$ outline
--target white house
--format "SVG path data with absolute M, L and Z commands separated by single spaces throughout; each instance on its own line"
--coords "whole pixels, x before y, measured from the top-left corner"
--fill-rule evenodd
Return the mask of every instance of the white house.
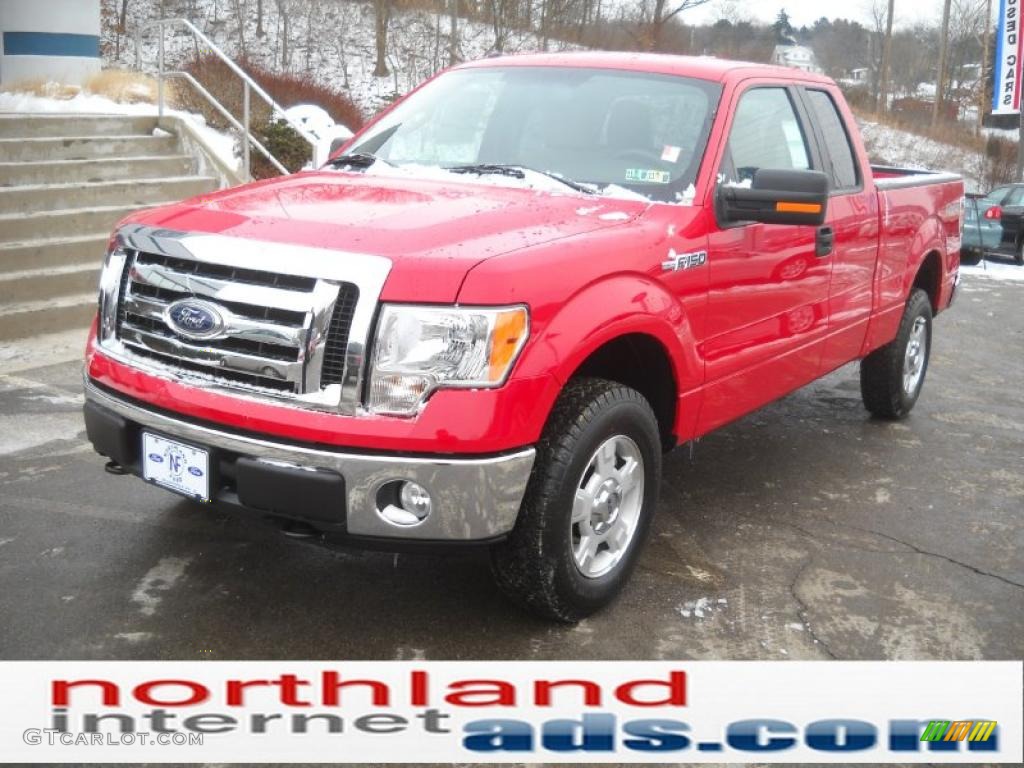
M 822 72 L 816 61 L 814 53 L 809 47 L 798 45 L 775 45 L 770 63 L 799 69 L 810 72 L 818 73 Z

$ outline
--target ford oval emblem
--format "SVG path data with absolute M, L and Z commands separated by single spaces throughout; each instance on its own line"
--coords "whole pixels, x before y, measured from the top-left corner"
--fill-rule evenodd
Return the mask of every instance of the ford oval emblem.
M 172 331 L 186 338 L 193 339 L 208 339 L 218 336 L 223 330 L 225 326 L 225 319 L 220 308 L 209 302 L 196 299 L 184 299 L 172 303 L 165 312 L 165 322 Z
M 191 466 L 187 468 L 189 473 L 196 477 L 203 477 L 203 471 L 196 467 Z

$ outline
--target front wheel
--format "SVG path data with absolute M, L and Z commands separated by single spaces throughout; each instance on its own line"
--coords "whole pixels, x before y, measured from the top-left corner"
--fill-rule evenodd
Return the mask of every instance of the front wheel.
M 920 289 L 913 289 L 907 302 L 895 340 L 876 350 L 861 361 L 860 371 L 862 399 L 867 409 L 876 416 L 891 419 L 901 419 L 908 415 L 914 406 L 922 389 L 930 356 L 932 321 L 931 303 L 926 292 Z
M 492 549 L 492 565 L 498 585 L 510 598 L 541 616 L 567 622 L 577 621 L 608 604 L 627 581 L 647 535 L 658 494 L 661 463 L 661 445 L 657 420 L 648 402 L 635 390 L 607 380 L 582 378 L 570 382 L 558 400 L 538 447 L 535 464 L 515 528 L 508 539 Z

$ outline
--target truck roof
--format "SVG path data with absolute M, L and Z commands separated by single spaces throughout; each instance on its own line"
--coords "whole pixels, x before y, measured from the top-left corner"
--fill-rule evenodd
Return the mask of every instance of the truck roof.
M 754 77 L 779 77 L 791 80 L 829 84 L 834 82 L 828 77 L 792 68 L 765 64 L 722 59 L 708 56 L 689 56 L 648 53 L 596 51 L 570 51 L 566 52 L 521 54 L 480 59 L 460 65 L 458 69 L 467 68 L 502 66 L 539 66 L 613 69 L 683 76 L 718 82 L 741 80 Z

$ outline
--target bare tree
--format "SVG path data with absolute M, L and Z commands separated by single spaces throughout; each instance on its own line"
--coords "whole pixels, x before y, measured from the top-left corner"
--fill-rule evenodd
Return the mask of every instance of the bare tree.
M 257 0 L 257 22 L 256 33 L 257 37 L 262 38 L 267 35 L 263 26 L 264 10 L 264 0 Z
M 281 43 L 281 65 L 282 69 L 289 69 L 291 58 L 291 50 L 290 45 L 291 31 L 290 14 L 288 6 L 288 0 L 275 0 L 278 12 L 278 21 L 280 28 L 278 38 Z
M 494 40 L 493 45 L 493 50 L 498 53 L 504 52 L 513 19 L 513 10 L 515 6 L 515 0 L 486 0 L 490 18 Z
M 894 0 L 888 0 L 885 34 L 882 47 L 883 51 L 882 56 L 880 78 L 880 111 L 884 113 L 888 110 L 889 85 L 892 53 L 894 10 Z
M 448 0 L 449 4 L 450 14 L 449 49 L 448 56 L 449 66 L 454 66 L 458 61 L 458 0 Z
M 898 94 L 903 97 L 914 97 L 918 94 L 920 85 L 931 80 L 934 63 L 934 52 L 938 41 L 938 28 L 922 23 L 917 23 L 911 27 L 894 31 L 890 81 L 891 91 L 894 96 Z
M 305 71 L 309 74 L 312 70 L 312 56 L 314 49 L 319 49 L 319 33 L 323 29 L 321 9 L 321 0 L 306 0 L 306 9 L 307 17 L 304 64 Z
M 869 31 L 858 22 L 839 19 L 832 21 L 821 17 L 811 28 L 811 44 L 818 61 L 828 74 L 835 78 L 850 78 L 856 70 L 863 67 L 868 63 Z
M 952 0 L 946 58 L 946 73 L 941 103 L 967 106 L 977 102 L 979 93 L 984 94 L 987 90 L 984 75 L 984 63 L 987 57 L 983 40 L 989 27 L 986 0 Z
M 683 12 L 710 2 L 710 0 L 644 0 L 644 8 L 643 13 L 647 18 L 646 43 L 649 50 L 661 50 L 664 43 L 665 31 L 670 22 Z
M 388 47 L 388 30 L 392 8 L 391 0 L 374 0 L 375 18 L 375 40 L 376 56 L 374 76 L 387 76 L 390 72 L 387 61 Z
M 991 30 L 992 0 L 985 0 L 985 8 L 983 26 L 983 37 L 981 63 L 979 73 L 979 79 L 980 83 L 978 91 L 978 112 L 977 131 L 981 131 L 985 114 L 987 108 L 989 95 L 987 86 L 988 80 L 986 68 L 989 64 L 989 53 Z
M 947 72 L 947 51 L 949 36 L 949 31 L 951 0 L 944 0 L 942 22 L 940 32 L 940 43 L 938 64 L 935 85 L 935 94 L 932 106 L 932 124 L 936 125 L 939 120 L 944 84 Z
M 233 6 L 238 27 L 239 51 L 241 56 L 245 59 L 247 52 L 245 33 L 246 19 L 246 8 L 247 4 L 246 0 L 233 0 Z
M 887 21 L 887 0 L 872 0 L 868 8 L 871 25 L 871 34 L 869 40 L 869 69 L 871 76 L 871 91 L 872 101 L 876 110 L 883 109 L 880 102 L 881 76 L 883 51 Z

